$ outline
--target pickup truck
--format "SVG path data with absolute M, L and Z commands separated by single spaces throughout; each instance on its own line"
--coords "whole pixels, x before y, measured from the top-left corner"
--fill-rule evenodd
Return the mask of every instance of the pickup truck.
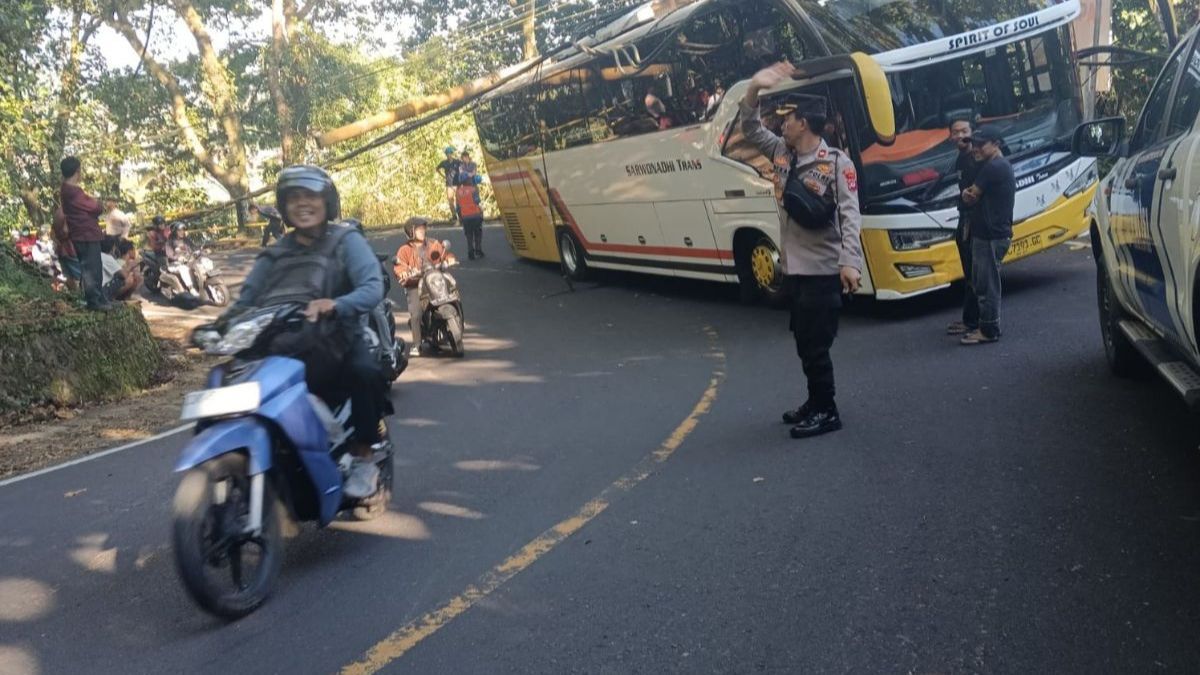
M 1200 42 L 1195 29 L 1170 53 L 1127 140 L 1123 118 L 1109 118 L 1086 122 L 1076 129 L 1071 145 L 1080 155 L 1111 158 L 1116 164 L 1102 180 L 1093 202 L 1094 220 L 1091 226 L 1091 243 L 1097 267 L 1097 290 L 1100 325 L 1107 361 L 1116 375 L 1129 376 L 1150 367 L 1159 373 L 1193 407 L 1200 403 L 1200 350 L 1196 341 L 1200 316 L 1200 198 Z

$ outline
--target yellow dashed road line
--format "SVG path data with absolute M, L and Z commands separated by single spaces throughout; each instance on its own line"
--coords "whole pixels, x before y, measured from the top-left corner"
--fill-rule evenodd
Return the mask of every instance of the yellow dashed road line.
M 617 494 L 629 491 L 651 475 L 656 467 L 671 457 L 698 425 L 700 418 L 710 411 L 725 376 L 725 354 L 720 349 L 718 336 L 713 328 L 705 327 L 710 347 L 709 355 L 715 362 L 708 386 L 691 412 L 672 432 L 665 441 L 646 456 L 626 474 L 606 488 L 595 498 L 585 504 L 571 516 L 550 528 L 528 543 L 513 555 L 491 569 L 472 585 L 440 607 L 401 627 L 373 646 L 360 660 L 341 669 L 342 675 L 365 675 L 376 672 L 398 659 L 520 573 L 605 511 Z

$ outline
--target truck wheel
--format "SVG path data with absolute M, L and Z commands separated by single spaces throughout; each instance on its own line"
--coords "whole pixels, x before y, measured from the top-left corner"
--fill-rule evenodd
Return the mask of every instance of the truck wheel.
M 761 301 L 772 307 L 781 307 L 785 305 L 788 297 L 785 289 L 783 270 L 779 250 L 771 239 L 765 235 L 759 233 L 749 244 L 738 248 L 736 264 L 741 300 L 748 305 Z
M 1146 364 L 1142 356 L 1130 342 L 1119 326 L 1120 322 L 1126 315 L 1116 298 L 1102 258 L 1097 258 L 1097 287 L 1098 309 L 1101 333 L 1107 361 L 1112 372 L 1119 377 L 1132 377 L 1140 374 L 1144 369 Z
M 583 249 L 576 237 L 568 229 L 560 229 L 558 236 L 558 247 L 563 270 L 570 280 L 580 281 L 585 279 L 588 273 L 588 269 Z

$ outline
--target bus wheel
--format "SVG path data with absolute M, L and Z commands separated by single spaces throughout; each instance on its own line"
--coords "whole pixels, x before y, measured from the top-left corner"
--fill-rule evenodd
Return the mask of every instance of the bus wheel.
M 779 251 L 771 239 L 764 235 L 758 235 L 750 245 L 740 248 L 737 260 L 738 274 L 742 299 L 747 303 L 761 300 L 773 307 L 784 306 L 787 298 L 783 283 L 784 279 Z
M 583 254 L 583 249 L 574 235 L 568 229 L 561 229 L 558 235 L 558 243 L 560 258 L 564 272 L 570 279 L 578 281 L 584 279 L 588 272 L 586 260 Z

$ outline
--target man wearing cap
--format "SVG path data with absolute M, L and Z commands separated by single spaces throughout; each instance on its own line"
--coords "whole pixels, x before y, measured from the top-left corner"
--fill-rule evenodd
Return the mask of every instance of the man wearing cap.
M 1015 193 L 1015 178 L 1011 165 L 1001 150 L 1003 140 L 996 130 L 981 126 L 971 137 L 972 150 L 979 167 L 974 183 L 962 192 L 962 200 L 971 210 L 970 233 L 972 261 L 972 286 L 978 299 L 979 311 L 979 326 L 962 337 L 961 344 L 970 346 L 994 342 L 1000 338 L 1001 279 L 1000 266 L 1011 244 Z
M 456 149 L 452 146 L 448 146 L 444 149 L 445 159 L 437 165 L 436 170 L 443 178 L 450 212 L 450 221 L 455 223 L 456 217 L 456 186 L 461 168 L 461 161 L 455 157 Z
M 779 63 L 757 72 L 741 104 L 742 132 L 773 163 L 781 227 L 782 262 L 791 296 L 791 327 L 808 385 L 808 398 L 799 408 L 783 413 L 784 422 L 793 425 L 790 432 L 793 438 L 809 437 L 841 429 L 842 424 L 834 399 L 835 391 L 833 365 L 829 351 L 837 334 L 842 295 L 855 292 L 859 287 L 863 262 L 860 238 L 861 220 L 857 195 L 857 178 L 854 164 L 839 149 L 829 147 L 820 135 L 828 116 L 824 97 L 799 94 L 787 95 L 774 109 L 783 119 L 780 137 L 764 128 L 759 109 L 759 93 L 790 80 L 795 70 L 789 63 Z M 824 208 L 816 220 L 798 223 L 787 209 L 789 189 L 807 189 Z

